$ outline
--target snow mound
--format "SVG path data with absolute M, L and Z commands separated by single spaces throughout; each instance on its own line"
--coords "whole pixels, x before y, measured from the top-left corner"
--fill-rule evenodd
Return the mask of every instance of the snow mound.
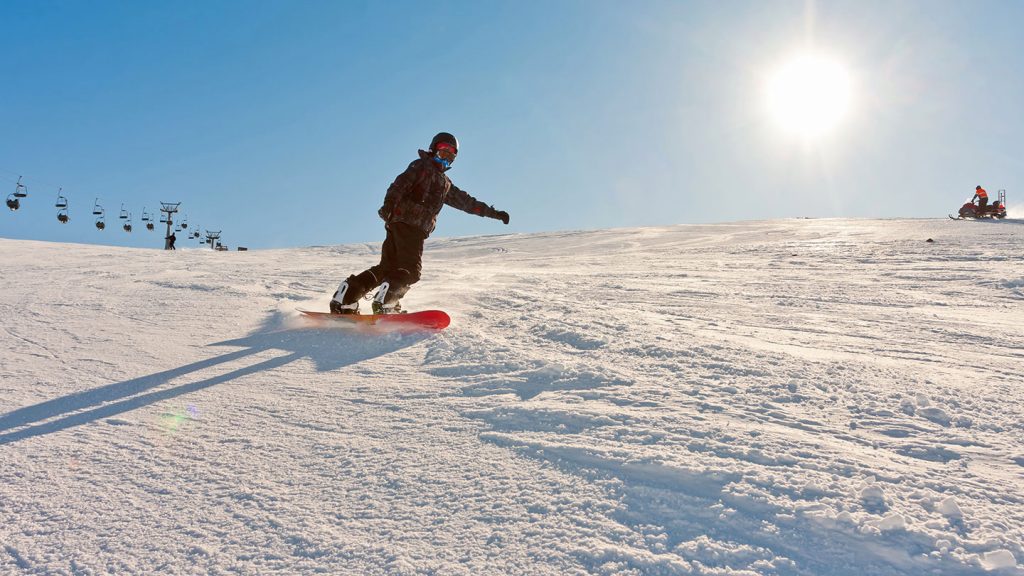
M 374 264 L 380 244 L 248 252 L 154 251 L 0 240 L 0 574 L 92 573 L 789 575 L 1024 574 L 1016 559 L 1024 557 L 1024 378 L 1024 302 L 1020 268 L 1024 225 L 944 220 L 796 220 L 430 240 L 425 249 L 423 278 L 404 299 L 406 309 L 444 308 L 454 320 L 445 331 L 387 332 L 317 325 L 297 315 L 295 308 L 324 309 L 340 278 Z

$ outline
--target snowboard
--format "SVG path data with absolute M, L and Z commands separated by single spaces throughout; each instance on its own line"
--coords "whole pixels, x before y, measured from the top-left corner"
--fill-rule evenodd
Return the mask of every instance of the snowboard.
M 432 310 L 395 314 L 347 314 L 341 315 L 328 312 L 304 310 L 300 308 L 298 311 L 304 316 L 318 320 L 356 325 L 372 325 L 397 327 L 422 328 L 440 330 L 446 328 L 450 323 L 450 318 L 447 313 L 439 310 Z

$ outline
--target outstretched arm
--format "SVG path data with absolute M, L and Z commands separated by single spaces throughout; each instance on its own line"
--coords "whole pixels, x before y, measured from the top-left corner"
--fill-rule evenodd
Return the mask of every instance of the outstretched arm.
M 468 213 L 500 220 L 507 225 L 509 222 L 509 213 L 497 210 L 492 206 L 485 204 L 459 188 L 453 184 L 450 189 L 445 201 L 445 203 L 452 207 Z

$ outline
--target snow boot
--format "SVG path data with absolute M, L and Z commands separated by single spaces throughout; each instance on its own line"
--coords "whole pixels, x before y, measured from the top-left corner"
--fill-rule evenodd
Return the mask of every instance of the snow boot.
M 353 314 L 358 313 L 358 301 L 380 282 L 371 270 L 367 270 L 357 275 L 350 275 L 339 287 L 333 296 L 330 305 L 331 312 L 335 314 Z
M 329 305 L 332 314 L 357 314 L 359 305 L 358 301 L 359 297 L 351 298 L 350 296 L 355 292 L 349 288 L 355 279 L 354 275 L 350 277 L 342 282 L 337 291 L 335 292 Z
M 379 288 L 373 299 L 372 308 L 374 314 L 392 314 L 403 313 L 399 300 L 407 292 L 408 287 L 397 286 L 393 288 L 390 282 L 384 281 Z
M 358 314 L 358 301 L 349 305 L 344 305 L 336 300 L 332 299 L 330 303 L 330 312 L 333 314 Z

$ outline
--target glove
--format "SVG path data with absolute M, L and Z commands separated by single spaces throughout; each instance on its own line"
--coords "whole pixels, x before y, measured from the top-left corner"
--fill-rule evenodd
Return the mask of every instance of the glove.
M 505 211 L 499 211 L 495 213 L 494 218 L 502 221 L 505 225 L 509 225 L 509 218 L 510 220 L 509 214 Z

